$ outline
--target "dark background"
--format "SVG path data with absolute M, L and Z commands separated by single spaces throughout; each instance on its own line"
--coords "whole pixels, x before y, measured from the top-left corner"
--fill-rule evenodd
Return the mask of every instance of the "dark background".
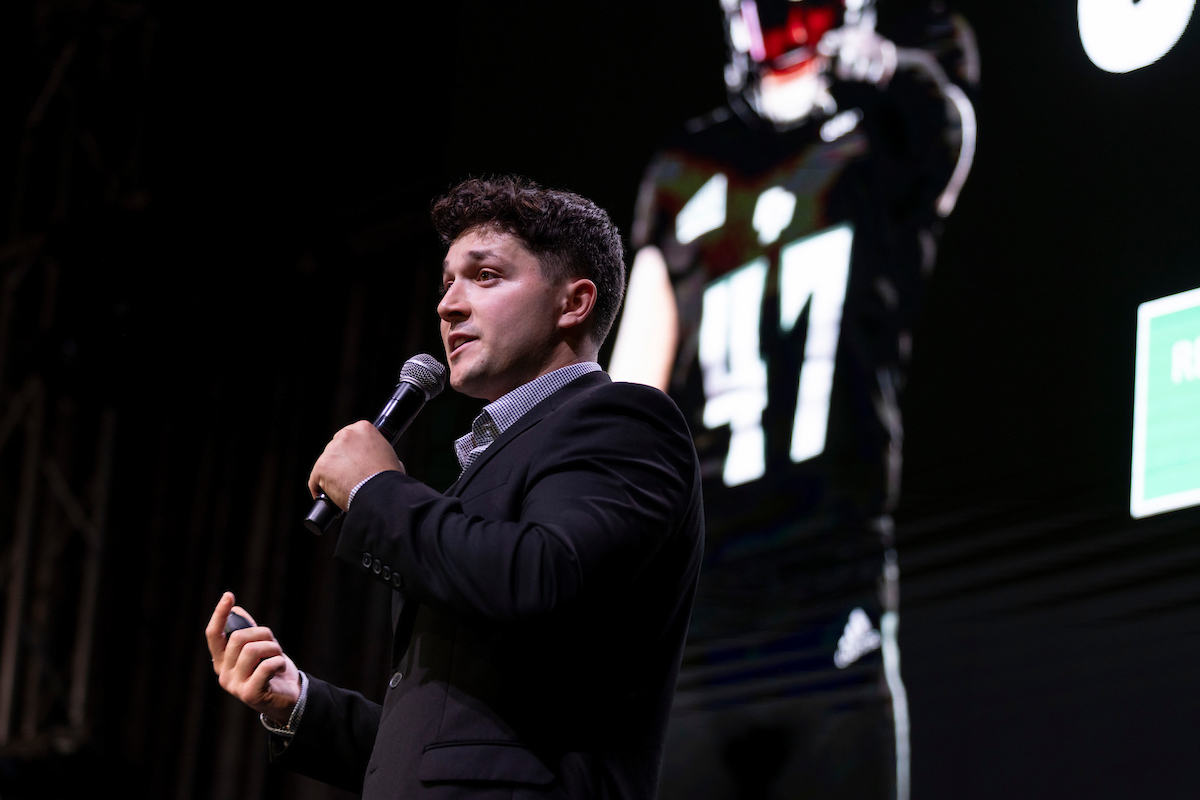
M 378 696 L 386 678 L 387 596 L 331 559 L 333 541 L 303 531 L 306 472 L 333 430 L 377 411 L 409 354 L 438 351 L 433 289 L 442 252 L 425 219 L 431 198 L 466 176 L 514 171 L 595 198 L 627 232 L 642 168 L 680 124 L 724 101 L 722 16 L 717 1 L 602 4 L 443 2 L 419 10 L 351 2 L 334 5 L 47 1 L 6 4 L 0 14 L 0 197 L 8 224 L 0 257 L 0 429 L 25 397 L 42 398 L 43 427 L 16 427 L 0 439 L 0 531 L 11 586 L 28 445 L 35 437 L 104 535 L 90 544 L 47 477 L 37 486 L 13 729 L 0 751 L 0 797 L 60 797 L 111 784 L 128 797 L 338 797 L 318 784 L 268 771 L 257 721 L 215 686 L 201 632 L 222 589 L 232 589 L 305 670 Z M 1192 746 L 1200 713 L 1194 665 L 1200 652 L 1199 513 L 1186 510 L 1134 522 L 1128 513 L 1136 304 L 1200 285 L 1200 201 L 1194 188 L 1200 173 L 1200 33 L 1195 22 L 1161 62 L 1124 76 L 1101 72 L 1082 53 L 1072 0 L 956 3 L 976 30 L 982 57 L 977 162 L 946 232 L 918 331 L 907 392 L 904 499 L 898 517 L 902 585 L 901 646 L 913 728 L 913 798 L 1197 797 L 1200 784 Z M 441 487 L 455 476 L 449 441 L 465 429 L 479 404 L 448 394 L 427 410 L 401 447 L 409 471 Z M 67 709 L 72 647 L 81 630 L 92 631 L 84 724 L 70 724 Z M 101 469 L 105 420 L 116 420 L 111 469 Z M 101 566 L 94 601 L 85 589 L 89 558 Z M 878 0 L 884 22 L 911 2 Z

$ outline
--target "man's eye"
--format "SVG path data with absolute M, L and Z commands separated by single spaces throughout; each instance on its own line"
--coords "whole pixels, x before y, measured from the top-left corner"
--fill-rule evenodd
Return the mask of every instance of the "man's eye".
M 449 289 L 453 282 L 442 282 L 437 288 L 437 293 L 439 297 L 444 297 L 447 293 Z
M 497 277 L 496 273 L 494 273 L 489 270 L 480 270 L 477 274 L 477 279 L 483 281 L 491 280 Z

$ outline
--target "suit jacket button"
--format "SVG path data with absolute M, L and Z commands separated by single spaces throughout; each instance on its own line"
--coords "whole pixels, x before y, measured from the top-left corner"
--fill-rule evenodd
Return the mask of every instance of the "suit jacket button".
M 396 588 L 402 588 L 403 584 L 403 580 L 401 576 L 398 572 L 393 572 L 391 579 L 392 585 Z
M 391 574 L 391 569 L 387 566 L 383 566 L 381 576 L 386 581 L 390 580 Z
M 379 574 L 381 572 L 382 564 L 379 559 L 375 559 L 370 567 L 375 574 Z
M 401 672 L 397 671 L 398 672 L 394 673 L 389 682 L 389 688 L 395 689 L 399 685 L 402 680 L 403 676 Z
M 362 557 L 362 564 L 364 568 L 368 568 L 371 566 L 372 560 L 371 554 L 365 552 Z

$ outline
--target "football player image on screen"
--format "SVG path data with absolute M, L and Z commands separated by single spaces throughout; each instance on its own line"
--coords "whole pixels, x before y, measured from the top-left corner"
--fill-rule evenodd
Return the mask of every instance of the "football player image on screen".
M 635 252 L 627 301 L 610 364 L 613 379 L 646 382 L 672 394 L 689 419 L 704 473 L 708 545 L 665 755 L 662 798 L 908 797 L 908 714 L 897 645 L 899 572 L 892 519 L 900 488 L 902 429 L 899 402 L 923 288 L 933 272 L 939 233 L 967 178 L 974 152 L 975 116 L 969 96 L 978 79 L 978 54 L 967 22 L 936 4 L 879 23 L 872 0 L 722 0 L 728 49 L 728 104 L 689 124 L 652 159 L 641 187 L 632 238 Z

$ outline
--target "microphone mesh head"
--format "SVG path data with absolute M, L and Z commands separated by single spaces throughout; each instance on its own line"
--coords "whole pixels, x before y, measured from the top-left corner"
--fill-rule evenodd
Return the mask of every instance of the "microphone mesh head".
M 446 367 L 430 354 L 419 354 L 412 357 L 405 362 L 400 371 L 399 380 L 415 385 L 424 391 L 427 401 L 439 395 L 444 388 L 446 380 Z

